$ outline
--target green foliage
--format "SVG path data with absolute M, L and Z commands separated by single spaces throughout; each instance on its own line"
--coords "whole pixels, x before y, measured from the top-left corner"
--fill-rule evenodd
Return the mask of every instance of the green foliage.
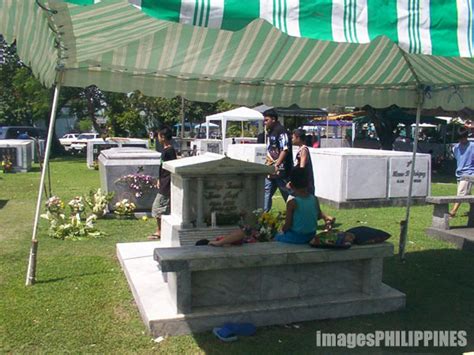
M 33 123 L 48 117 L 51 97 L 51 91 L 43 87 L 41 83 L 32 75 L 31 70 L 23 65 L 16 54 L 15 47 L 10 46 L 3 42 L 0 45 L 5 52 L 4 57 L 5 63 L 0 66 L 0 125 L 32 125 Z
M 77 121 L 76 125 L 80 132 L 90 132 L 92 129 L 92 121 L 89 119 L 88 119 L 85 118 L 78 121 Z
M 142 136 L 146 133 L 145 126 L 142 119 L 137 111 L 130 110 L 124 112 L 117 116 L 117 124 L 122 130 L 127 132 L 129 136 L 134 137 L 138 137 Z
M 226 133 L 227 138 L 228 137 L 241 137 L 242 135 L 242 123 L 240 122 L 229 122 Z M 249 123 L 244 122 L 244 126 L 243 135 L 245 137 L 256 137 L 258 132 L 258 128 L 256 126 L 248 124 Z

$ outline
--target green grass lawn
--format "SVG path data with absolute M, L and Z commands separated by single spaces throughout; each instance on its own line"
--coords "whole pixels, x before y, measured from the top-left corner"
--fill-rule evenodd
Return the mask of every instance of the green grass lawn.
M 40 224 L 37 282 L 33 287 L 24 287 L 39 176 L 39 168 L 33 171 L 25 174 L 0 174 L 0 351 L 18 353 L 44 352 L 101 353 L 159 352 L 166 353 L 316 353 L 315 332 L 369 332 L 377 330 L 429 330 L 462 329 L 468 332 L 468 346 L 464 349 L 427 349 L 431 352 L 458 353 L 468 350 L 474 351 L 474 254 L 453 249 L 450 244 L 428 238 L 423 230 L 431 224 L 432 206 L 413 206 L 407 248 L 406 263 L 401 263 L 397 256 L 385 260 L 384 282 L 407 294 L 407 308 L 399 312 L 326 321 L 303 322 L 298 329 L 279 326 L 260 328 L 256 336 L 230 344 L 221 343 L 208 333 L 171 337 L 158 344 L 147 333 L 115 254 L 116 242 L 141 241 L 154 229 L 153 220 L 99 220 L 97 226 L 108 234 L 104 239 L 85 241 L 62 241 L 48 238 L 45 220 Z M 100 186 L 98 171 L 87 169 L 84 159 L 55 159 L 51 165 L 53 193 L 66 200 Z M 360 225 L 366 225 L 386 230 L 394 235 L 390 240 L 398 248 L 399 222 L 405 215 L 404 208 L 333 210 L 326 207 L 326 211 L 337 217 L 338 228 L 345 229 Z M 454 179 L 442 179 L 443 183 L 433 183 L 432 195 L 455 195 L 456 188 Z M 466 217 L 459 217 L 452 224 L 466 224 Z M 282 199 L 277 197 L 275 207 L 283 208 Z M 344 349 L 332 349 L 331 353 L 346 353 Z M 459 215 L 467 211 L 467 206 L 462 206 Z M 368 353 L 367 349 L 359 349 L 359 353 Z M 428 350 L 420 347 L 419 352 Z

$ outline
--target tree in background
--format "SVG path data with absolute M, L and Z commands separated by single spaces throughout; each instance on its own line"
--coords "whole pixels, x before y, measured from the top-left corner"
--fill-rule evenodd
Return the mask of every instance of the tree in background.
M 39 81 L 34 78 L 30 69 L 21 62 L 16 54 L 16 50 L 15 45 L 9 45 L 3 41 L 0 44 L 4 52 L 4 61 L 0 68 L 0 125 L 31 125 L 48 117 L 51 99 L 51 90 L 44 88 Z
M 365 106 L 363 109 L 366 111 L 372 123 L 374 124 L 377 135 L 380 141 L 382 151 L 383 150 L 392 150 L 395 140 L 399 134 L 398 125 L 401 121 L 388 117 L 387 113 L 394 109 L 391 107 L 384 109 L 375 109 L 370 106 Z
M 95 86 L 83 88 L 62 87 L 58 105 L 58 112 L 67 105 L 69 109 L 69 114 L 78 117 L 81 130 L 87 129 L 91 126 L 100 134 L 106 136 L 143 136 L 146 132 L 146 128 L 156 128 L 164 124 L 172 126 L 181 121 L 181 97 L 163 98 L 148 97 L 137 91 L 128 94 L 120 93 L 104 92 Z M 52 89 L 44 88 L 41 83 L 33 75 L 30 69 L 22 63 L 16 53 L 15 45 L 9 45 L 2 39 L 0 44 L 4 52 L 4 62 L 0 66 L 0 125 L 32 125 L 37 122 L 44 121 L 48 127 L 49 121 L 50 107 L 52 100 Z M 202 122 L 207 115 L 232 109 L 237 107 L 222 100 L 212 103 L 203 103 L 184 100 L 184 115 L 187 121 L 193 123 Z M 103 113 L 108 119 L 107 126 L 100 125 L 97 119 Z

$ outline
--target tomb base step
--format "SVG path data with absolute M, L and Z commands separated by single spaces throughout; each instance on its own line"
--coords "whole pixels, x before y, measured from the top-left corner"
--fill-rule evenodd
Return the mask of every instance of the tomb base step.
M 365 199 L 342 201 L 335 201 L 319 197 L 318 196 L 319 202 L 330 206 L 337 209 L 369 208 L 390 207 L 402 207 L 406 206 L 407 197 L 384 199 Z M 412 205 L 426 205 L 426 197 L 412 197 Z
M 131 219 L 135 218 L 136 219 L 140 219 L 144 217 L 151 218 L 153 218 L 151 212 L 147 211 L 149 212 L 135 212 L 130 216 L 128 217 Z M 106 213 L 104 216 L 105 219 L 126 219 L 128 218 L 121 217 L 116 214 L 112 212 L 108 212 L 110 213 Z
M 457 249 L 474 252 L 474 228 L 460 227 L 454 227 L 448 230 L 430 227 L 426 229 L 426 234 L 429 236 L 439 240 L 445 241 L 451 243 L 455 245 Z
M 399 310 L 405 308 L 405 295 L 383 283 L 380 294 L 374 295 L 368 295 L 361 293 L 354 293 L 342 295 L 332 295 L 316 297 L 273 301 L 268 301 L 236 306 L 202 307 L 196 307 L 192 313 L 184 315 L 180 314 L 164 319 L 150 319 L 149 328 L 154 336 L 165 335 L 176 335 L 208 331 L 227 322 L 250 322 L 258 326 L 280 325 L 306 321 L 340 318 L 369 314 L 382 313 Z
M 163 280 L 162 275 L 153 259 L 153 250 L 157 247 L 163 247 L 163 242 L 142 242 L 138 243 L 123 243 L 117 244 L 117 255 L 133 294 L 142 319 L 149 330 L 156 337 L 162 335 L 176 335 L 207 331 L 226 322 L 251 322 L 258 326 L 284 324 L 321 319 L 341 318 L 367 314 L 380 313 L 399 310 L 405 308 L 405 295 L 398 291 L 383 284 L 379 293 L 370 295 L 362 293 L 356 293 L 321 296 L 313 298 L 305 298 L 258 302 L 254 304 L 231 306 L 195 307 L 191 314 L 177 314 L 169 294 L 168 286 Z
M 166 215 L 162 217 L 162 245 L 167 247 L 174 246 L 193 246 L 198 240 L 205 239 L 212 240 L 219 236 L 228 234 L 238 229 L 238 225 L 210 227 L 195 227 L 183 228 L 181 225 L 181 221 L 171 215 Z

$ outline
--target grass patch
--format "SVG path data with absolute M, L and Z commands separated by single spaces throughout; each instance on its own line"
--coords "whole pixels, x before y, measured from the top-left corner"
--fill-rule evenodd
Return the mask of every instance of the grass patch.
M 25 174 L 0 174 L 0 351 L 20 353 L 41 352 L 164 353 L 313 353 L 317 351 L 315 344 L 315 332 L 370 332 L 376 330 L 409 329 L 425 330 L 448 329 L 463 329 L 467 331 L 469 345 L 464 350 L 474 350 L 474 320 L 473 313 L 474 297 L 473 254 L 455 250 L 450 244 L 428 238 L 423 230 L 431 224 L 431 206 L 412 207 L 406 263 L 401 264 L 396 256 L 385 260 L 384 281 L 407 294 L 407 308 L 400 312 L 335 320 L 304 322 L 299 329 L 276 326 L 259 329 L 258 336 L 241 340 L 233 344 L 223 344 L 208 333 L 172 337 L 156 345 L 146 332 L 115 254 L 116 242 L 141 241 L 154 229 L 154 220 L 99 220 L 97 226 L 108 234 L 106 238 L 88 241 L 60 241 L 48 237 L 46 221 L 40 222 L 37 285 L 28 288 L 24 286 L 39 176 L 39 169 Z M 99 186 L 99 176 L 97 171 L 87 169 L 84 159 L 55 159 L 51 164 L 51 171 L 53 192 L 65 201 Z M 394 235 L 390 240 L 398 250 L 399 221 L 405 216 L 404 208 L 335 210 L 322 206 L 327 212 L 337 217 L 338 228 L 345 229 L 360 225 L 367 225 L 386 230 Z M 441 183 L 434 183 L 431 190 L 434 195 L 456 194 L 455 181 L 443 178 Z M 422 351 L 461 353 L 460 349 L 418 349 Z M 283 201 L 277 195 L 274 207 L 283 209 Z M 466 217 L 455 219 L 454 224 L 466 224 Z M 459 215 L 467 211 L 467 206 L 462 206 Z

